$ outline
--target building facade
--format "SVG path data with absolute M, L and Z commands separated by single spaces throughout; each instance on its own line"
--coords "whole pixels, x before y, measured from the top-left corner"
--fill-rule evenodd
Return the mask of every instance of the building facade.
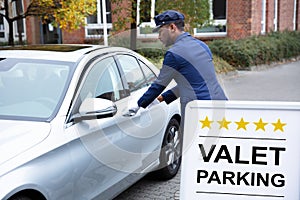
M 274 31 L 282 31 L 286 30 L 295 31 L 299 31 L 300 21 L 300 0 L 209 0 L 210 4 L 210 16 L 212 23 L 200 29 L 194 29 L 192 35 L 203 40 L 209 40 L 217 38 L 226 38 L 239 39 L 254 35 L 262 35 Z M 54 27 L 49 24 L 42 24 L 37 17 L 29 17 L 24 20 L 15 24 L 15 40 L 17 41 L 21 33 L 22 38 L 26 40 L 28 44 L 71 43 L 88 43 L 94 40 L 103 41 L 105 33 L 109 34 L 114 22 L 117 18 L 112 14 L 111 10 L 115 9 L 115 5 L 111 4 L 109 0 L 97 0 L 97 14 L 87 17 L 86 22 L 87 25 L 76 31 L 64 31 Z M 150 12 L 145 17 L 145 13 L 138 12 L 137 15 L 138 33 L 138 38 L 157 38 L 157 34 L 153 34 L 151 30 L 155 25 L 153 18 L 156 14 L 155 7 L 155 0 L 148 0 Z M 0 14 L 0 42 L 4 42 L 8 40 L 8 28 L 4 18 Z M 23 9 L 28 6 L 29 0 L 16 0 L 23 2 Z M 124 7 L 131 6 L 129 1 L 124 0 Z M 143 17 L 143 23 L 140 24 L 141 17 Z M 141 0 L 137 0 L 138 6 Z

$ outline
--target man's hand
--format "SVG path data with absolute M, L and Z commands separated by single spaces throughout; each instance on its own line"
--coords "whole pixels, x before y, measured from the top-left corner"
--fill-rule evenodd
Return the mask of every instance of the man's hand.
M 157 100 L 160 102 L 164 101 L 164 99 L 162 95 L 161 95 L 157 97 Z
M 154 101 L 150 103 L 152 104 L 149 104 L 148 108 L 152 108 L 151 107 L 160 103 L 160 102 L 157 98 L 153 100 Z
M 140 108 L 139 106 L 133 106 L 135 107 L 130 107 L 128 111 L 130 112 L 128 113 L 132 113 L 136 114 Z

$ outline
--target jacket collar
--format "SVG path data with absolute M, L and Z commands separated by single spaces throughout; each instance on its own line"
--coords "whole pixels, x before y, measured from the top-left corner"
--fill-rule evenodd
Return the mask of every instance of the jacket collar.
M 185 32 L 183 33 L 176 38 L 175 43 L 179 41 L 180 40 L 185 37 L 190 36 L 191 35 L 187 32 Z

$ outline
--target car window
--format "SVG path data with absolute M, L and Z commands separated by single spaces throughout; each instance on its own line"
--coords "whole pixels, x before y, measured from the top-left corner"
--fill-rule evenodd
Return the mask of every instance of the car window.
M 126 80 L 130 91 L 132 92 L 142 88 L 146 86 L 148 86 L 147 81 L 136 58 L 132 56 L 128 55 L 118 55 L 118 60 L 125 75 L 125 78 Z
M 124 97 L 125 92 L 120 76 L 117 66 L 113 57 L 108 57 L 94 64 L 88 74 L 85 80 L 82 88 L 80 92 L 80 97 L 82 102 L 86 98 L 102 98 L 110 100 L 115 102 Z
M 145 76 L 148 84 L 149 86 L 155 79 L 156 81 L 156 76 L 150 68 L 143 62 L 139 60 L 140 65 Z
M 15 119 L 19 118 L 33 120 L 46 120 L 55 114 L 59 105 L 63 99 L 69 80 L 71 68 L 69 67 L 73 64 L 61 62 L 55 62 L 44 60 L 18 59 L 4 59 L 0 64 L 0 93 L 2 98 L 0 98 L 0 116 Z

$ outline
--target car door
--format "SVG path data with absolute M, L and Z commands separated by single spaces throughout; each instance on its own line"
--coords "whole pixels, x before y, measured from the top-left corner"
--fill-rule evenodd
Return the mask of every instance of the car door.
M 73 107 L 71 112 L 73 116 L 79 113 L 81 103 L 90 98 L 100 98 L 107 99 L 114 102 L 118 110 L 116 114 L 112 117 L 100 119 L 95 118 L 87 120 L 83 120 L 75 122 L 66 130 L 67 134 L 77 134 L 80 146 L 70 145 L 73 163 L 75 170 L 74 199 L 91 199 L 100 194 L 100 199 L 109 199 L 111 194 L 117 193 L 131 184 L 138 178 L 132 172 L 140 172 L 142 165 L 142 151 L 140 143 L 139 145 L 140 140 L 133 137 L 127 133 L 137 131 L 133 125 L 127 129 L 123 129 L 132 123 L 131 118 L 125 117 L 123 115 L 128 106 L 129 91 L 124 87 L 124 83 L 121 78 L 115 59 L 111 56 L 106 57 L 97 59 L 91 64 L 85 74 Z M 132 176 L 129 180 L 128 176 Z
M 143 168 L 145 168 L 155 161 L 159 157 L 159 153 L 165 128 L 167 123 L 168 109 L 166 103 L 160 103 L 158 104 L 153 104 L 149 105 L 146 109 L 141 108 L 135 116 L 128 116 L 132 122 L 128 124 L 123 124 L 122 129 L 128 133 L 139 141 L 137 145 L 142 150 L 143 164 Z M 122 72 L 123 76 L 125 79 L 129 90 L 131 94 L 128 101 L 129 107 L 132 105 L 136 105 L 139 98 L 146 92 L 148 88 L 151 84 L 156 78 L 156 76 L 146 64 L 140 59 L 132 55 L 126 54 L 120 54 L 116 56 Z M 131 131 L 133 126 L 135 127 L 135 131 Z

